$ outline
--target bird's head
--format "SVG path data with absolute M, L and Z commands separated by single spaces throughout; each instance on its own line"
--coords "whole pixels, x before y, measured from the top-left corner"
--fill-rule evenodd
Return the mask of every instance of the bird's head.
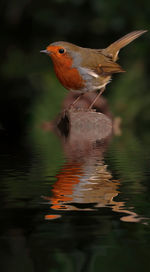
M 51 58 L 55 66 L 56 65 L 63 65 L 66 63 L 67 65 L 71 65 L 75 63 L 78 64 L 80 63 L 81 56 L 80 58 L 81 50 L 82 50 L 81 47 L 79 47 L 73 44 L 66 42 L 55 42 L 49 45 L 48 45 L 46 49 L 41 51 L 40 52 L 48 54 Z

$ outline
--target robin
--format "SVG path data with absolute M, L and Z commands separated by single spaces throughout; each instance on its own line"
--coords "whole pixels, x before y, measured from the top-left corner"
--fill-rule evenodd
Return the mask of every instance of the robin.
M 106 86 L 110 81 L 113 74 L 125 72 L 120 65 L 116 62 L 118 58 L 118 54 L 121 48 L 122 48 L 146 32 L 148 30 L 140 30 L 138 31 L 134 31 L 124 36 L 118 40 L 113 43 L 105 49 L 93 49 L 80 47 L 71 43 L 62 41 L 58 42 L 51 43 L 46 49 L 41 51 L 42 52 L 47 54 L 51 57 L 54 67 L 55 72 L 57 77 L 63 86 L 68 90 L 77 92 L 80 94 L 77 98 L 69 107 L 73 107 L 77 102 L 81 96 L 87 92 L 99 91 L 96 97 L 89 107 L 91 109 L 98 98 L 104 91 Z

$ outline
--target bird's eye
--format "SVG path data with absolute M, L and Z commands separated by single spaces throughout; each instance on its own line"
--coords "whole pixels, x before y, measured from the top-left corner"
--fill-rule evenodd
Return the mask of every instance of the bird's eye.
M 62 48 L 60 50 L 59 48 L 59 53 L 62 54 L 66 51 Z

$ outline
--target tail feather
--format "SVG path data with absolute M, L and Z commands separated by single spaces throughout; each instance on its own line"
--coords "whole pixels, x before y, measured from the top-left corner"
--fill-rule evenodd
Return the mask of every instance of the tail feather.
M 119 54 L 120 49 L 127 45 L 135 39 L 137 38 L 146 32 L 148 31 L 146 30 L 140 30 L 138 31 L 134 31 L 124 36 L 118 40 L 111 44 L 111 45 L 104 49 L 104 54 L 105 54 L 110 57 L 111 57 L 113 61 L 116 61 L 118 57 L 118 52 Z

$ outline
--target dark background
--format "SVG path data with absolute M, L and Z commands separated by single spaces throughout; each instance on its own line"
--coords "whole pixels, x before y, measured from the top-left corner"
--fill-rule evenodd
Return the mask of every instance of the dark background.
M 72 42 L 85 47 L 102 48 L 131 31 L 143 29 L 149 30 L 150 20 L 150 2 L 146 0 L 141 1 L 101 0 L 8 0 L 0 0 L 0 7 L 0 142 L 0 271 L 60 271 L 111 271 L 148 271 L 150 256 L 150 231 L 149 226 L 150 204 L 150 134 L 149 130 L 150 114 L 150 81 L 149 77 L 150 67 L 149 49 L 150 37 L 149 31 L 122 50 L 121 49 L 119 62 L 127 73 L 114 75 L 112 82 L 108 85 L 104 95 L 107 100 L 113 116 L 122 118 L 122 127 L 118 136 L 112 138 L 109 144 L 94 142 L 90 146 L 85 136 L 85 144 L 79 138 L 71 148 L 70 138 L 68 144 L 69 155 L 67 160 L 64 153 L 67 144 L 67 140 L 41 128 L 43 122 L 52 120 L 60 112 L 63 99 L 68 93 L 58 81 L 54 73 L 51 61 L 47 56 L 40 53 L 50 42 L 62 40 Z M 126 214 L 115 211 L 113 204 L 106 208 L 103 206 L 91 212 L 52 210 L 49 202 L 42 197 L 52 196 L 54 186 L 61 177 L 60 195 L 64 194 L 62 188 L 69 188 L 69 184 L 78 178 L 82 181 L 95 177 L 96 171 L 103 172 L 112 177 L 112 183 L 118 181 L 118 187 L 113 200 L 116 204 L 120 202 L 123 210 L 136 213 L 140 222 L 124 222 L 119 219 Z M 60 220 L 46 221 L 43 216 L 60 213 Z M 71 169 L 81 167 L 79 173 L 71 172 Z M 100 174 L 99 179 L 103 189 L 102 179 Z M 80 154 L 80 144 L 84 152 Z M 74 195 L 74 190 L 68 195 Z M 68 178 L 69 182 L 63 185 Z M 106 187 L 106 193 L 110 194 Z
M 60 109 L 62 99 L 67 95 L 67 91 L 62 87 L 56 78 L 53 71 L 51 61 L 47 56 L 40 54 L 40 50 L 45 48 L 49 43 L 56 41 L 63 40 L 75 43 L 81 46 L 96 48 L 104 48 L 117 39 L 129 32 L 136 30 L 145 29 L 149 30 L 150 18 L 150 5 L 147 0 L 139 1 L 133 1 L 127 0 L 124 2 L 116 0 L 112 1 L 108 0 L 48 0 L 44 1 L 26 0 L 2 0 L 0 3 L 0 24 L 1 28 L 0 59 L 0 80 L 1 84 L 0 101 L 0 124 L 1 130 L 6 131 L 15 136 L 26 131 L 26 128 L 38 123 L 42 120 L 49 120 L 55 116 Z M 148 32 L 121 51 L 119 62 L 127 72 L 124 74 L 114 76 L 113 82 L 107 86 L 107 90 L 104 95 L 108 100 L 111 109 L 115 115 L 123 117 L 123 125 L 142 128 L 148 125 L 150 120 L 150 114 L 149 75 L 150 69 L 149 50 L 150 34 Z

